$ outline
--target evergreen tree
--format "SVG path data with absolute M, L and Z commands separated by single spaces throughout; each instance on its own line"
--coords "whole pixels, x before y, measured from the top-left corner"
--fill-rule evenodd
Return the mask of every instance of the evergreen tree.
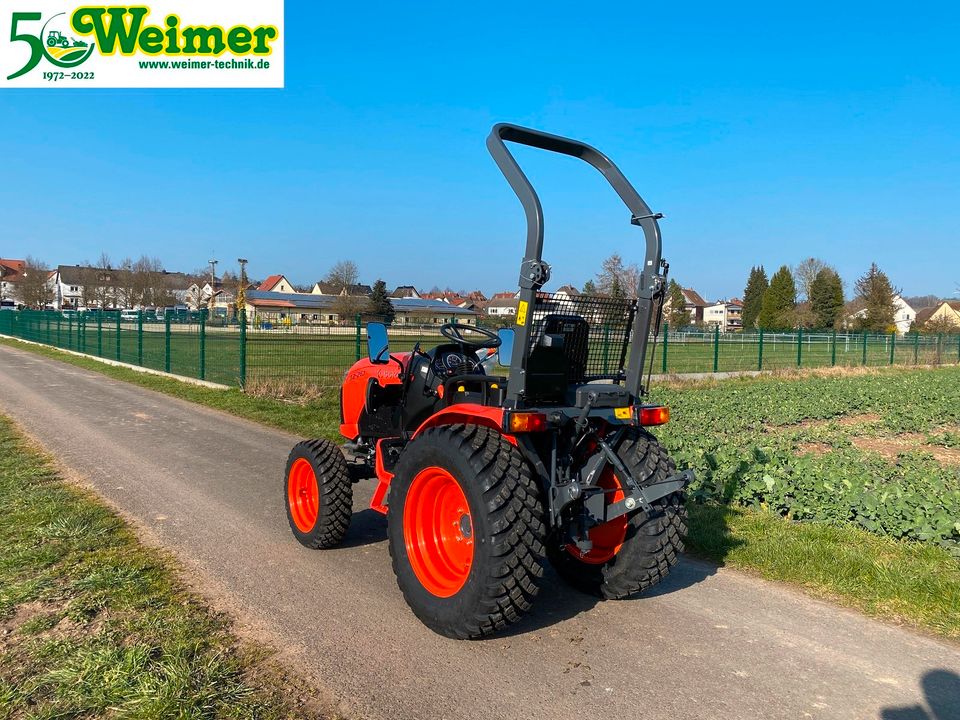
M 887 275 L 879 269 L 876 263 L 872 263 L 870 268 L 862 277 L 857 280 L 855 287 L 858 297 L 864 304 L 866 313 L 857 320 L 858 329 L 875 332 L 889 332 L 895 328 L 894 322 L 896 311 L 895 297 L 898 293 L 892 285 Z
M 674 280 L 671 280 L 668 287 L 667 298 L 669 305 L 669 312 L 666 319 L 669 324 L 669 329 L 674 331 L 691 325 L 691 318 L 689 313 L 686 308 L 686 299 L 682 291 L 682 287 Z
M 371 312 L 376 315 L 383 317 L 386 322 L 391 322 L 395 315 L 395 310 L 388 293 L 386 285 L 382 279 L 378 279 L 373 285 L 370 300 Z
M 742 321 L 744 329 L 752 329 L 756 327 L 758 318 L 762 307 L 763 299 L 769 285 L 766 273 L 762 266 L 752 267 L 744 293 L 743 299 L 744 305 L 742 315 Z
M 810 286 L 809 294 L 811 306 L 814 318 L 814 327 L 822 329 L 828 329 L 836 327 L 837 323 L 841 318 L 844 302 L 842 282 L 838 274 L 830 268 L 823 268 L 816 275 Z
M 588 295 L 599 295 L 598 290 L 593 280 L 587 280 L 583 286 L 582 293 Z
M 626 294 L 622 286 L 619 276 L 614 275 L 611 280 L 609 290 L 610 297 L 617 299 L 622 299 L 626 297 Z
M 796 301 L 796 289 L 794 280 L 789 267 L 784 265 L 772 277 L 769 287 L 764 295 L 758 321 L 759 327 L 764 329 L 779 330 L 792 329 L 794 324 L 794 312 Z

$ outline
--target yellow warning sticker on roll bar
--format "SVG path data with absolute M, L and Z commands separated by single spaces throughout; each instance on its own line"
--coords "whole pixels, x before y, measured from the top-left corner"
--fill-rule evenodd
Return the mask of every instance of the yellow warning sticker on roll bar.
M 516 323 L 516 325 L 520 326 L 524 326 L 526 322 L 528 306 L 528 302 L 520 300 L 518 304 Z

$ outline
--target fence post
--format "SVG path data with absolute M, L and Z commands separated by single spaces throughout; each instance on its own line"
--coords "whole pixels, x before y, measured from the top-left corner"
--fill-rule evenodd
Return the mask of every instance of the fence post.
M 355 361 L 359 361 L 361 358 L 361 314 L 357 313 L 355 317 Z
M 102 330 L 103 312 L 101 308 L 97 314 L 97 355 L 101 357 L 103 356 L 102 343 Z
M 758 343 L 758 371 L 762 371 L 763 359 L 763 354 L 764 332 L 762 326 L 759 330 Z
M 836 356 L 837 336 L 837 332 L 835 328 L 832 333 L 831 348 L 831 365 L 832 367 L 836 365 Z
M 719 372 L 719 341 L 720 335 L 719 324 L 715 326 L 714 339 L 714 347 L 713 370 L 714 374 Z
M 960 362 L 960 336 L 958 336 L 958 362 Z
M 893 365 L 895 360 L 895 346 L 897 333 L 894 330 L 891 334 L 890 355 L 890 365 Z
M 165 330 L 165 358 L 164 367 L 165 371 L 169 373 L 171 368 L 171 321 L 172 315 L 168 312 L 164 312 Z
M 667 373 L 668 362 L 667 358 L 668 350 L 669 323 L 664 323 L 664 333 L 662 351 L 662 373 L 665 374 Z
M 62 348 L 61 324 L 62 326 L 62 315 L 58 310 L 57 317 L 57 346 Z
M 137 343 L 137 351 L 138 365 L 143 366 L 143 312 L 142 308 L 138 312 Z
M 206 318 L 207 309 L 200 310 L 199 325 L 199 379 L 204 380 L 205 378 L 205 362 Z
M 68 343 L 67 345 L 69 349 L 73 349 L 72 328 L 73 323 L 72 320 L 72 315 L 68 319 Z
M 116 360 L 119 361 L 121 360 L 121 312 L 120 310 L 117 311 L 116 326 Z
M 44 312 L 46 324 L 46 342 L 49 346 L 51 343 L 51 327 L 50 316 L 49 312 Z
M 240 334 L 239 339 L 240 344 L 239 353 L 239 382 L 241 389 L 245 388 L 247 367 L 246 366 L 246 333 L 247 327 L 246 310 L 242 309 L 239 314 L 239 330 Z
M 867 332 L 868 331 L 864 330 L 863 335 L 863 340 L 862 355 L 863 365 L 866 366 L 867 364 Z
M 802 349 L 803 331 L 802 327 L 798 328 L 797 341 L 797 366 L 798 368 L 802 367 Z
M 608 372 L 609 358 L 609 326 L 604 324 L 603 331 L 602 362 L 603 363 L 604 373 Z
M 936 364 L 938 365 L 942 364 L 943 335 L 942 333 L 939 333 L 937 337 L 937 349 L 936 356 L 937 360 Z
M 914 334 L 914 365 L 918 364 L 919 354 L 919 332 Z

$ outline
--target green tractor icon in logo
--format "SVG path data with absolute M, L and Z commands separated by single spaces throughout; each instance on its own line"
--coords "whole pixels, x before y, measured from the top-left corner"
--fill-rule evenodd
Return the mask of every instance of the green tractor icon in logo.
M 55 30 L 51 30 L 48 35 L 46 42 L 48 47 L 52 47 L 59 46 L 65 49 L 71 47 L 87 47 L 87 43 L 83 41 L 74 39 L 71 42 L 61 31 Z
M 61 13 L 51 18 L 45 23 L 41 32 L 41 36 L 44 40 L 43 52 L 49 62 L 61 68 L 74 68 L 89 58 L 95 48 L 86 42 L 69 36 L 65 30 L 70 30 L 70 26 L 62 20 L 54 23 L 58 18 L 66 18 L 66 13 Z M 52 23 L 62 26 L 56 29 L 48 28 Z

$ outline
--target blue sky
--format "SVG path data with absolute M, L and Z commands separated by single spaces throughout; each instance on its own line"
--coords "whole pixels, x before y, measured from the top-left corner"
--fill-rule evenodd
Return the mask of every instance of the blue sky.
M 51 264 L 95 260 L 104 250 L 116 261 L 143 253 L 159 256 L 170 270 L 192 270 L 214 255 L 226 266 L 245 255 L 256 278 L 280 271 L 295 282 L 312 283 L 339 259 L 354 259 L 364 280 L 491 291 L 515 287 L 525 234 L 521 209 L 487 153 L 483 141 L 493 122 L 510 121 L 580 138 L 600 147 L 618 163 L 654 210 L 663 212 L 664 251 L 675 278 L 711 299 L 740 294 L 751 264 L 763 263 L 770 272 L 814 254 L 837 266 L 849 286 L 875 260 L 907 294 L 953 295 L 960 285 L 960 10 L 955 4 L 783 3 L 530 3 L 526 4 L 314 3 L 286 1 L 286 89 L 233 91 L 0 91 L 0 257 L 36 256 Z M 614 195 L 585 164 L 532 152 L 517 152 L 543 200 L 546 218 L 545 258 L 554 265 L 554 285 L 587 280 L 610 251 L 639 262 L 641 236 Z

